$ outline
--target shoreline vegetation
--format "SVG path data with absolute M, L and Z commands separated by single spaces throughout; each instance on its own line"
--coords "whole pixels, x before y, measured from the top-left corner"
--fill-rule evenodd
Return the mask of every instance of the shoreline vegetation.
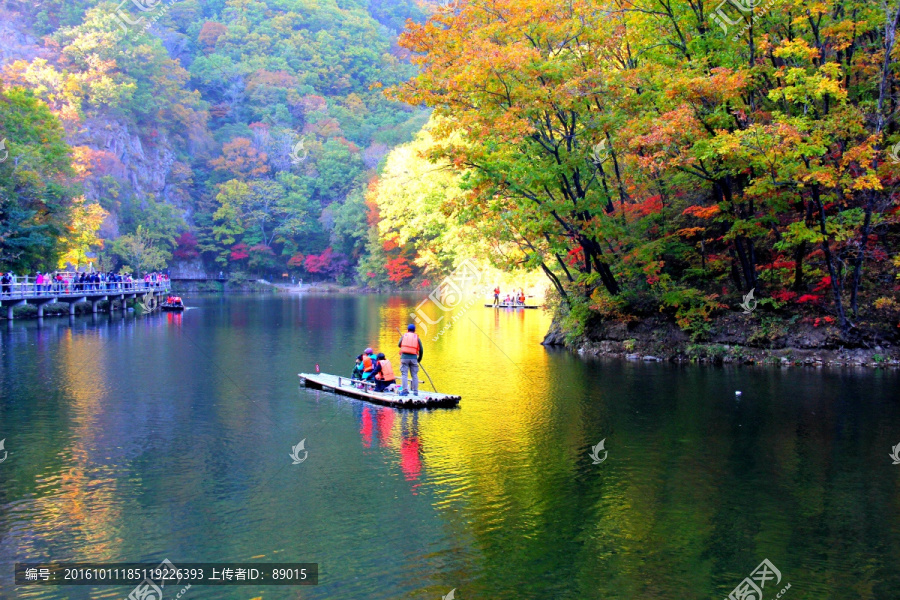
M 898 81 L 896 29 L 900 8 L 850 0 L 837 0 L 815 7 L 816 20 L 797 19 L 791 11 L 773 12 L 747 32 L 728 28 L 737 13 L 716 12 L 719 23 L 702 18 L 684 1 L 662 12 L 625 8 L 585 29 L 584 16 L 612 5 L 579 0 L 571 3 L 543 2 L 538 11 L 512 3 L 490 8 L 471 3 L 435 14 L 426 25 L 409 24 L 398 42 L 412 54 L 420 70 L 413 79 L 388 91 L 392 98 L 434 109 L 428 126 L 416 140 L 416 154 L 457 179 L 434 179 L 422 210 L 405 213 L 435 215 L 426 231 L 442 231 L 444 215 L 455 238 L 489 243 L 494 263 L 543 272 L 552 287 L 551 310 L 557 323 L 544 343 L 563 345 L 580 353 L 678 361 L 801 364 L 893 364 L 900 339 L 900 208 L 896 189 L 900 170 L 900 131 L 890 102 Z M 395 199 L 400 207 L 407 195 L 401 175 L 393 186 L 385 175 L 381 181 L 379 200 Z M 396 214 L 396 231 L 402 241 L 422 223 Z
M 610 357 L 636 361 L 685 363 L 823 367 L 852 366 L 879 368 L 900 367 L 900 352 L 889 336 L 892 332 L 872 331 L 866 339 L 848 341 L 833 321 L 818 317 L 782 316 L 763 313 L 729 313 L 712 320 L 707 335 L 701 340 L 693 339 L 674 322 L 663 315 L 628 321 L 598 320 L 591 323 L 580 334 L 567 333 L 558 312 L 542 344 L 548 347 L 563 347 L 582 356 Z

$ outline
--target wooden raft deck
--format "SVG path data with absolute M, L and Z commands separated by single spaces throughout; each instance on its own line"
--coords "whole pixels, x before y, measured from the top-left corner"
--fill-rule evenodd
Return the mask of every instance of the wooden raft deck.
M 418 409 L 422 408 L 457 407 L 462 397 L 420 390 L 418 396 L 400 396 L 395 393 L 385 392 L 379 393 L 374 391 L 374 384 L 352 380 L 347 377 L 341 377 L 325 373 L 315 374 L 299 373 L 300 381 L 307 387 L 328 391 L 376 404 L 398 408 Z M 356 385 L 363 385 L 365 389 L 359 389 Z
M 502 304 L 497 305 L 489 304 L 485 304 L 484 307 L 495 308 L 512 308 L 517 309 L 521 308 L 526 309 L 537 309 L 541 307 L 537 305 L 524 305 Z

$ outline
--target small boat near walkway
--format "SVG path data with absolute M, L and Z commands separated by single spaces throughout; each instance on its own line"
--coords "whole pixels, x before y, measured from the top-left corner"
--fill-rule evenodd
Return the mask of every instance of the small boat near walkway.
M 424 391 L 420 389 L 418 396 L 401 396 L 394 392 L 374 392 L 374 383 L 361 381 L 339 376 L 323 373 L 313 374 L 299 373 L 300 382 L 307 387 L 327 391 L 380 405 L 411 409 L 430 408 L 448 408 L 458 406 L 462 397 L 453 395 Z
M 181 298 L 176 296 L 169 296 L 166 301 L 160 304 L 161 310 L 166 311 L 185 311 L 185 306 Z

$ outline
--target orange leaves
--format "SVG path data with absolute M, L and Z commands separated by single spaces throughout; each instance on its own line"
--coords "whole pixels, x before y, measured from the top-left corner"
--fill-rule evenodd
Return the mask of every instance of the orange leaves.
M 265 176 L 269 171 L 266 153 L 258 151 L 247 138 L 238 137 L 223 146 L 223 156 L 209 162 L 216 170 L 227 171 L 241 179 Z
M 626 206 L 625 211 L 628 216 L 641 218 L 653 214 L 657 214 L 661 212 L 663 208 L 662 199 L 659 195 L 654 195 L 644 200 L 635 202 Z
M 91 174 L 93 163 L 93 157 L 94 151 L 90 148 L 86 146 L 74 146 L 72 149 L 72 167 L 77 177 L 82 180 Z
M 247 82 L 246 88 L 247 94 L 253 94 L 257 88 L 263 87 L 286 88 L 293 88 L 298 86 L 297 79 L 285 71 L 272 72 L 261 69 L 250 75 Z
M 689 207 L 682 212 L 683 215 L 688 215 L 697 217 L 703 219 L 709 219 L 715 216 L 721 212 L 719 205 L 716 204 L 708 207 L 698 206 L 693 206 Z
M 674 78 L 665 92 L 668 97 L 682 99 L 694 102 L 707 102 L 722 103 L 732 100 L 739 100 L 750 82 L 749 75 L 742 71 L 735 71 L 722 67 L 713 69 L 711 73 L 701 72 L 692 77 Z
M 219 38 L 228 31 L 227 27 L 222 24 L 210 21 L 206 21 L 203 25 L 198 36 L 198 41 L 204 46 L 204 50 L 208 53 L 214 50 L 217 42 Z
M 646 123 L 639 118 L 634 118 L 631 129 L 647 131 L 642 134 L 636 134 L 632 137 L 631 146 L 641 150 L 635 157 L 636 162 L 644 168 L 668 168 L 675 165 L 686 165 L 693 162 L 690 154 L 686 152 L 696 140 L 707 137 L 708 133 L 696 115 L 693 108 L 686 103 Z
M 689 238 L 697 236 L 705 232 L 707 230 L 702 227 L 693 227 L 689 228 L 684 228 L 677 230 L 676 234 L 682 237 Z

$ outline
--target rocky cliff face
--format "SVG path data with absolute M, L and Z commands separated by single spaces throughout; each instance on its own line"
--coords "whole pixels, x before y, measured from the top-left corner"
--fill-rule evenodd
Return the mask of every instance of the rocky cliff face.
M 200 259 L 184 261 L 173 261 L 169 269 L 169 276 L 174 279 L 206 279 L 210 277 L 214 277 L 219 275 L 219 273 L 213 274 L 207 272 L 204 267 Z
M 179 162 L 173 141 L 163 132 L 152 129 L 139 135 L 136 129 L 113 114 L 99 114 L 80 120 L 70 113 L 60 116 L 68 134 L 67 141 L 83 157 L 87 156 L 87 174 L 83 182 L 85 197 L 90 201 L 130 198 L 141 200 L 149 197 L 180 207 L 187 217 L 190 204 L 188 190 L 192 179 L 189 165 Z M 17 60 L 31 61 L 37 58 L 45 59 L 52 64 L 56 58 L 50 46 L 27 30 L 28 16 L 0 7 L 0 71 Z M 119 235 L 117 217 L 114 207 L 100 234 L 104 237 L 113 238 Z
M 0 68 L 16 60 L 23 60 L 30 61 L 36 58 L 47 58 L 49 54 L 40 44 L 40 40 L 28 32 L 22 30 L 16 25 L 19 21 L 18 14 L 0 7 Z
M 70 143 L 99 151 L 100 160 L 86 186 L 89 199 L 97 199 L 102 191 L 102 186 L 97 180 L 103 175 L 110 175 L 123 184 L 138 197 L 151 196 L 176 204 L 183 200 L 173 169 L 178 163 L 175 153 L 165 135 L 160 135 L 149 145 L 126 125 L 116 121 L 95 119 L 84 123 L 78 132 L 70 136 Z

